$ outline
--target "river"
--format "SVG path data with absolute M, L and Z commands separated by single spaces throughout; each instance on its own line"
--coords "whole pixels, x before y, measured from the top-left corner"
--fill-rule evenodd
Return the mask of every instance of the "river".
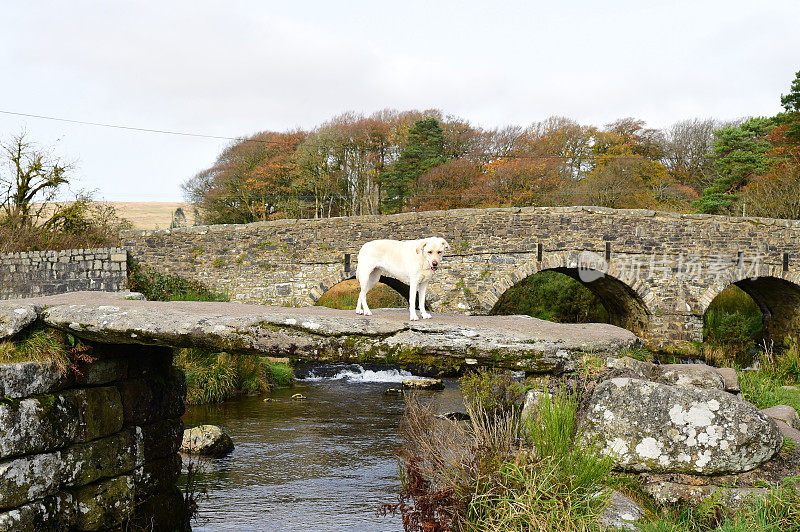
M 354 365 L 319 368 L 291 388 L 274 390 L 268 402 L 259 397 L 249 397 L 216 405 L 188 406 L 184 420 L 187 427 L 205 423 L 219 425 L 233 438 L 236 448 L 228 457 L 199 460 L 198 486 L 208 490 L 208 498 L 200 501 L 199 517 L 192 530 L 203 531 L 231 530 L 330 531 L 388 532 L 402 530 L 399 517 L 378 517 L 375 512 L 382 502 L 396 502 L 399 489 L 397 462 L 393 453 L 400 443 L 398 430 L 404 404 L 402 396 L 384 396 L 385 389 L 400 386 L 400 381 L 411 374 L 395 370 L 367 369 Z M 444 391 L 424 393 L 436 400 L 442 411 L 459 409 L 460 397 L 456 383 L 449 380 Z M 296 392 L 308 398 L 300 401 L 290 399 Z

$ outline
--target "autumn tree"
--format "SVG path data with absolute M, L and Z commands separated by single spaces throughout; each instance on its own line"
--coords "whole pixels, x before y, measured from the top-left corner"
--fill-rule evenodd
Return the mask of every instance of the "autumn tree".
M 197 174 L 182 186 L 187 198 L 201 209 L 203 223 L 245 223 L 268 219 L 271 214 L 294 213 L 300 210 L 293 188 L 296 164 L 294 157 L 297 147 L 306 136 L 303 132 L 286 133 L 264 132 L 252 136 L 225 149 L 212 167 Z

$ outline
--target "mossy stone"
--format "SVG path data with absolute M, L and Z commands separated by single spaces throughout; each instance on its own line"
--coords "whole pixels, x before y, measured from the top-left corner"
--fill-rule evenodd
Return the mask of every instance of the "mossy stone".
M 135 507 L 134 494 L 134 480 L 133 475 L 126 475 L 101 481 L 77 489 L 73 493 L 76 500 L 78 509 L 75 526 L 78 530 L 102 530 L 120 526 L 127 518 L 131 516 Z

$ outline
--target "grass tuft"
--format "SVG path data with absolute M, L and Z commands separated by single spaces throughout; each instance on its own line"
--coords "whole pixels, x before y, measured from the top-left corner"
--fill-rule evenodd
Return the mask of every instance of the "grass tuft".
M 220 403 L 240 395 L 255 395 L 267 393 L 275 386 L 291 386 L 294 380 L 293 369 L 286 364 L 270 362 L 268 358 L 249 355 L 210 352 L 199 349 L 192 348 L 178 350 L 174 365 L 185 372 L 187 387 L 187 403 L 194 404 Z
M 54 367 L 60 374 L 65 375 L 71 372 L 80 375 L 82 365 L 94 361 L 93 357 L 89 355 L 91 347 L 72 336 L 59 330 L 45 327 L 35 326 L 24 331 L 12 341 L 5 341 L 0 344 L 0 363 L 26 362 L 30 361 Z

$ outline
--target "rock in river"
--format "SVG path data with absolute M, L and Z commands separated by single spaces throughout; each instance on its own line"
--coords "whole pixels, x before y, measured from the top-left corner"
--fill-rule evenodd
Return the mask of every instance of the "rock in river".
M 424 378 L 410 378 L 402 381 L 403 388 L 412 389 L 437 390 L 445 389 L 442 379 Z
M 224 456 L 229 453 L 234 449 L 234 445 L 231 439 L 220 427 L 212 425 L 201 425 L 193 428 L 184 430 L 182 443 L 179 450 L 184 453 L 218 457 Z
M 783 440 L 776 424 L 753 405 L 721 390 L 700 388 L 693 386 L 675 386 L 630 378 L 614 378 L 600 384 L 593 392 L 582 427 L 583 438 L 596 444 L 606 454 L 614 457 L 617 465 L 623 470 L 697 474 L 706 475 L 743 472 L 753 469 L 773 457 L 781 447 Z

